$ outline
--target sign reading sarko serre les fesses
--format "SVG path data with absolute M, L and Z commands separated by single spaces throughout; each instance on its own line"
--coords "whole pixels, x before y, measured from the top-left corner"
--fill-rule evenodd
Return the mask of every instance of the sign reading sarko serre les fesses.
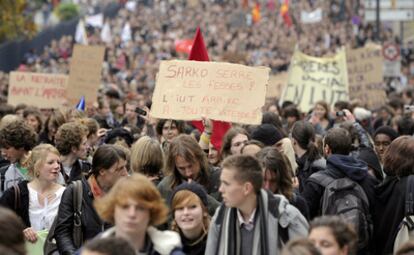
M 247 124 L 260 124 L 262 117 L 261 109 L 265 102 L 266 92 L 270 69 L 266 67 L 252 67 L 236 64 L 213 62 L 204 62 L 177 60 L 161 61 L 153 97 L 153 103 L 151 109 L 151 115 L 157 118 L 188 120 L 200 120 L 202 116 L 216 120 Z

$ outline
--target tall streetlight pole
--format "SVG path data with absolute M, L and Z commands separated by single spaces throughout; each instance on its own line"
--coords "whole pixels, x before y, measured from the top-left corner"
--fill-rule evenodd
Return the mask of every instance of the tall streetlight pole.
M 376 0 L 376 38 L 379 42 L 380 40 L 380 0 Z

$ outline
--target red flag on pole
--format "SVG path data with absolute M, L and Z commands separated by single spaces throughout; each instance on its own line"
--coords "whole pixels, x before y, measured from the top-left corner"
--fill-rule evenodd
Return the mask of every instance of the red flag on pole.
M 285 24 L 289 27 L 292 26 L 292 22 L 291 18 L 289 14 L 289 0 L 284 0 L 284 2 L 281 6 L 280 11 L 280 15 L 281 15 L 283 19 Z
M 200 28 L 198 27 L 193 41 L 193 45 L 188 60 L 203 61 L 209 61 L 209 57 Z M 210 141 L 217 150 L 220 151 L 222 142 L 222 139 L 224 135 L 231 126 L 231 124 L 227 122 L 218 121 L 212 120 L 213 126 L 212 134 L 210 138 Z M 203 133 L 204 127 L 201 121 L 190 121 L 199 131 Z

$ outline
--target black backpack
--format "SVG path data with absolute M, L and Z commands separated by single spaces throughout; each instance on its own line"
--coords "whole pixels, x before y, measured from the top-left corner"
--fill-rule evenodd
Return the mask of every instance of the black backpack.
M 358 236 L 358 251 L 367 247 L 373 234 L 373 226 L 371 216 L 369 210 L 369 200 L 363 188 L 356 182 L 347 177 L 336 179 L 322 172 L 318 172 L 309 177 L 312 181 L 317 183 L 325 188 L 321 202 L 321 215 L 339 215 L 354 226 Z

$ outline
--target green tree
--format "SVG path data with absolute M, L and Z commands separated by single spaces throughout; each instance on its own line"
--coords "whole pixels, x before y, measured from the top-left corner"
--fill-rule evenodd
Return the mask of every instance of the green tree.
M 36 33 L 36 27 L 33 21 L 32 17 L 28 16 L 24 12 L 26 8 L 27 4 L 26 0 L 0 0 L 0 42 L 8 40 L 13 40 L 21 38 L 29 38 L 33 37 Z
M 62 21 L 66 21 L 76 17 L 79 16 L 79 10 L 77 5 L 72 3 L 60 3 L 56 9 L 56 14 L 59 18 Z

